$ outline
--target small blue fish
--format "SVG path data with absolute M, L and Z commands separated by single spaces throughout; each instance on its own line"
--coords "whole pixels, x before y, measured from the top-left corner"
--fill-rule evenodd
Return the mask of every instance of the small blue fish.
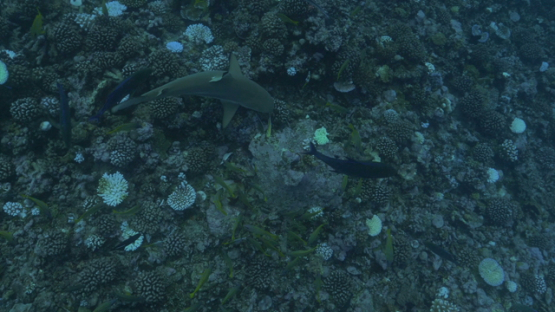
M 58 83 L 57 84 L 60 96 L 60 125 L 62 136 L 64 140 L 66 148 L 69 148 L 71 143 L 71 122 L 69 104 L 68 98 L 64 88 L 62 84 Z
M 109 94 L 104 106 L 100 109 L 96 115 L 90 117 L 89 120 L 91 122 L 98 123 L 101 119 L 103 114 L 124 99 L 128 95 L 132 94 L 140 85 L 146 81 L 152 72 L 152 69 L 148 68 L 145 68 L 138 71 L 123 81 Z
M 358 161 L 348 158 L 344 160 L 327 156 L 317 151 L 313 143 L 310 143 L 310 151 L 305 153 L 314 156 L 328 165 L 333 168 L 335 172 L 354 177 L 375 179 L 378 178 L 387 178 L 396 175 L 396 170 L 392 167 L 390 165 L 379 162 L 364 162 Z

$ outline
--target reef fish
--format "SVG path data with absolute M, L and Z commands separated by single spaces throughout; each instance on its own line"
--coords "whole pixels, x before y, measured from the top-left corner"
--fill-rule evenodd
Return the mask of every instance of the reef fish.
M 35 18 L 33 22 L 31 27 L 30 32 L 33 37 L 37 37 L 39 35 L 45 34 L 45 30 L 43 28 L 43 16 L 37 6 L 37 11 L 38 13 Z
M 99 122 L 103 114 L 121 101 L 128 95 L 132 93 L 142 84 L 146 81 L 152 72 L 152 69 L 148 68 L 144 68 L 139 70 L 129 77 L 124 80 L 109 94 L 104 106 L 100 109 L 96 115 L 90 117 L 88 121 L 95 122 Z
M 432 243 L 426 242 L 423 244 L 431 251 L 438 256 L 455 264 L 458 265 L 458 262 L 456 256 L 452 254 L 448 251 L 441 247 Z
M 71 123 L 69 103 L 68 97 L 62 84 L 56 83 L 58 88 L 60 97 L 60 124 L 62 136 L 64 140 L 66 148 L 69 148 L 71 144 Z
M 355 160 L 348 158 L 345 160 L 327 156 L 317 151 L 313 143 L 310 143 L 310 151 L 305 153 L 314 156 L 328 165 L 333 168 L 335 172 L 354 177 L 375 179 L 378 178 L 387 178 L 396 175 L 396 170 L 391 166 L 387 164 L 379 162 L 364 162 Z
M 119 242 L 113 249 L 114 250 L 120 250 L 124 249 L 124 248 L 137 240 L 142 234 L 138 233 L 128 238 L 123 241 Z
M 112 108 L 112 112 L 116 112 L 122 109 L 144 102 L 166 97 L 173 96 L 194 95 L 218 99 L 221 101 L 224 111 L 222 125 L 224 129 L 230 122 L 239 106 L 263 113 L 271 113 L 274 107 L 274 100 L 268 92 L 258 84 L 244 76 L 242 73 L 235 55 L 231 54 L 229 71 L 220 70 L 200 72 L 177 79 L 143 94 L 138 97 L 130 99 Z

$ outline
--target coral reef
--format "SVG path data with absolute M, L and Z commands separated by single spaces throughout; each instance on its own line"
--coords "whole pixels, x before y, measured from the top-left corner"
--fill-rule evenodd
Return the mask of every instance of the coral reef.
M 554 104 L 555 86 L 555 9 L 552 1 L 328 0 L 156 0 L 80 1 L 2 0 L 0 12 L 0 106 L 6 113 L 0 116 L 0 311 L 347 311 L 352 312 L 435 311 L 552 311 L 555 282 L 555 178 Z M 364 179 L 340 174 L 308 153 L 311 145 L 343 165 L 370 170 L 386 165 L 397 173 L 382 179 Z M 240 90 L 217 88 L 239 73 L 244 75 Z M 174 87 L 156 91 L 157 100 L 141 102 L 145 93 L 169 83 Z M 182 77 L 204 77 L 191 93 Z M 139 105 L 111 110 L 128 100 Z M 247 105 L 264 101 L 264 111 Z

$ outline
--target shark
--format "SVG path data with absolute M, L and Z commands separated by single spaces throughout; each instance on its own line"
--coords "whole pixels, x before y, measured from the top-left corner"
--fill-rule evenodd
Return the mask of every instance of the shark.
M 114 113 L 137 104 L 166 97 L 173 96 L 193 95 L 219 99 L 223 107 L 223 114 L 222 127 L 226 128 L 240 106 L 262 113 L 272 113 L 274 106 L 274 100 L 267 90 L 255 82 L 244 76 L 239 66 L 236 56 L 233 53 L 230 58 L 230 65 L 227 71 L 216 70 L 200 72 L 179 78 L 134 98 L 132 98 L 115 106 L 110 110 Z

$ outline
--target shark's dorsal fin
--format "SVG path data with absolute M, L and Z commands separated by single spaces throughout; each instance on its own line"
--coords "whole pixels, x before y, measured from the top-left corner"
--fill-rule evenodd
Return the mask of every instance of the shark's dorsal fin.
M 230 57 L 230 62 L 229 73 L 236 78 L 244 75 L 242 73 L 236 57 L 233 53 L 232 53 Z

